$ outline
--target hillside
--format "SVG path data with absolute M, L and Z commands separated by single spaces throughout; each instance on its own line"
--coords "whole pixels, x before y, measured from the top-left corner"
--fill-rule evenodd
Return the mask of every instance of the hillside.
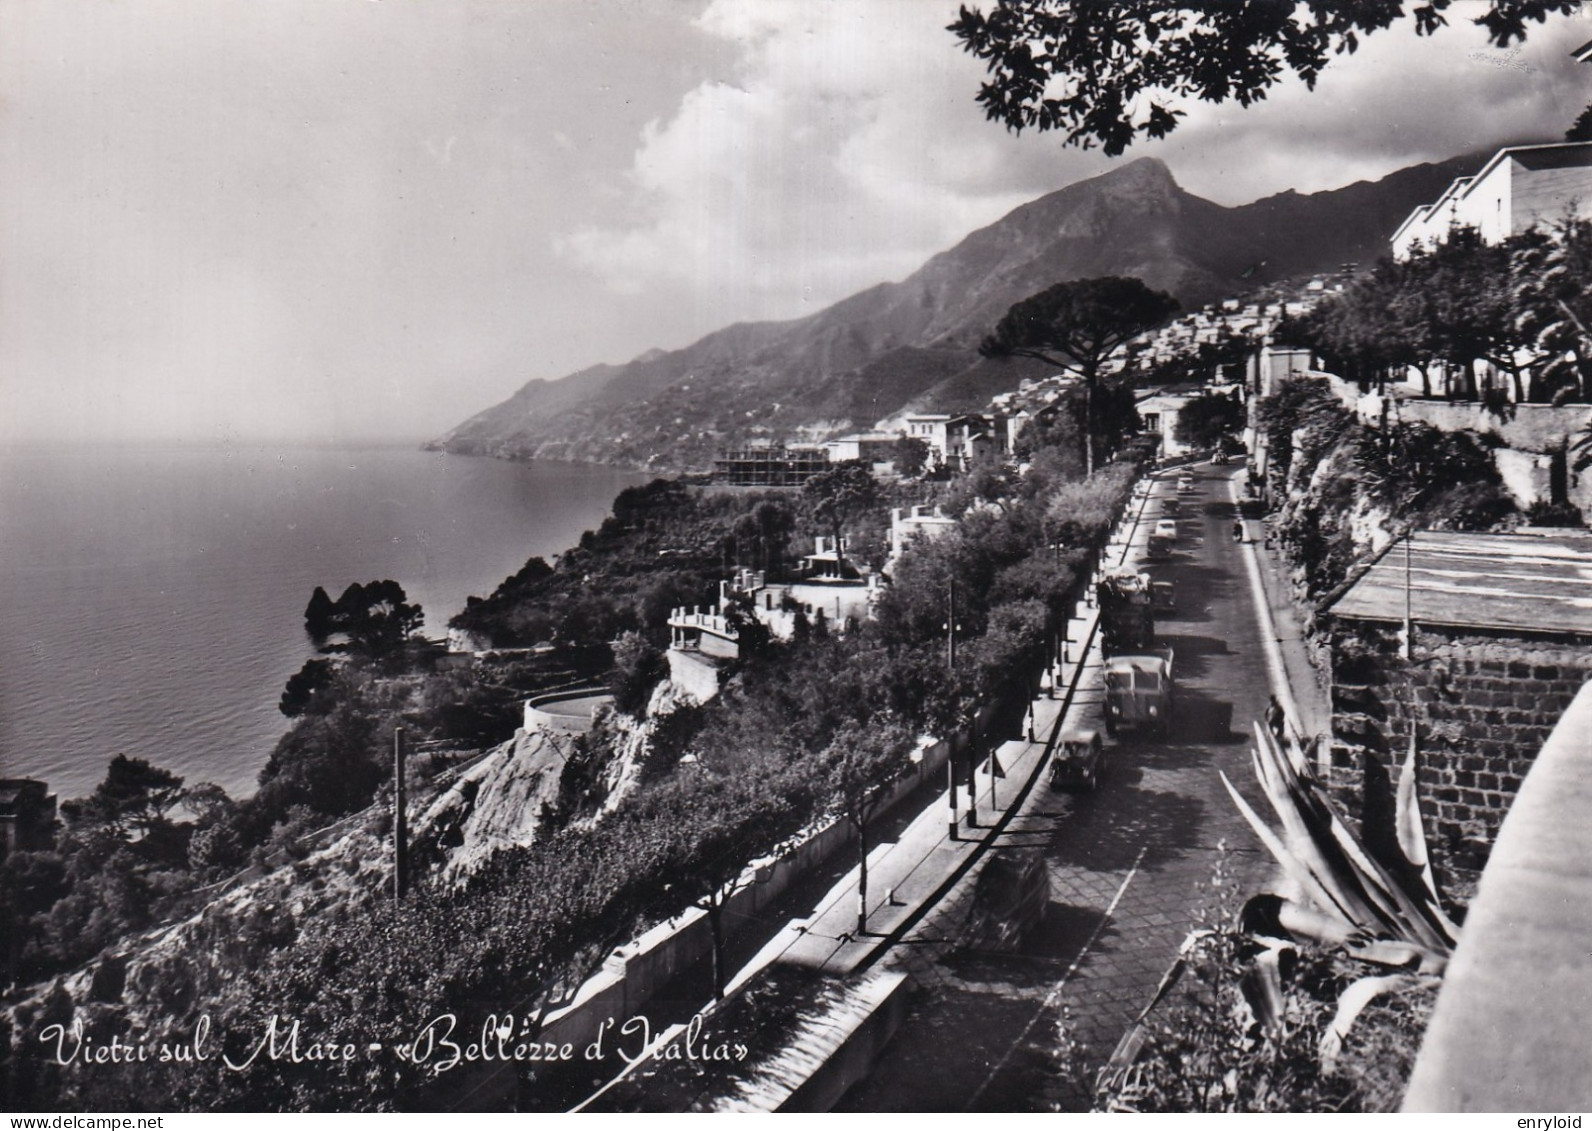
M 1398 222 L 1415 206 L 1439 194 L 1474 158 L 1410 167 L 1382 179 L 1315 194 L 1285 193 L 1231 209 L 1184 192 L 1163 163 L 1147 157 L 1034 200 L 936 256 L 901 282 L 876 285 L 798 321 L 734 324 L 677 351 L 651 351 L 624 365 L 597 365 L 559 380 L 529 382 L 505 402 L 479 413 L 430 445 L 450 452 L 516 459 L 557 458 L 666 470 L 705 469 L 718 451 L 760 436 L 827 435 L 866 427 L 910 404 L 920 409 L 977 408 L 992 391 L 1012 387 L 1026 371 L 980 360 L 975 347 L 1011 304 L 1060 280 L 1113 274 L 1137 276 L 1194 307 L 1266 282 L 1375 259 Z

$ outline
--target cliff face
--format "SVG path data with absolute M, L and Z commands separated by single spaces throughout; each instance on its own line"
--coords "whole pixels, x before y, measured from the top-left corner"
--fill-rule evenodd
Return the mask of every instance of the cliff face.
M 865 427 L 910 405 L 917 410 L 966 410 L 1033 372 L 1021 365 L 980 362 L 976 345 L 1013 303 L 1060 281 L 1104 275 L 1132 275 L 1194 307 L 1269 281 L 1375 258 L 1404 214 L 1440 192 L 1472 159 L 1409 168 L 1378 181 L 1313 195 L 1286 194 L 1228 209 L 1182 191 L 1162 162 L 1145 158 L 1032 201 L 932 258 L 906 280 L 874 286 L 798 321 L 733 325 L 676 352 L 650 351 L 626 365 L 599 365 L 556 381 L 531 381 L 505 402 L 472 417 L 432 445 L 458 454 L 587 460 L 658 469 L 706 469 L 717 452 L 759 436 L 826 435 Z
M 545 808 L 557 803 L 560 778 L 565 762 L 574 749 L 574 737 L 540 730 L 521 731 L 467 770 L 429 808 L 417 826 L 417 835 L 445 852 L 444 882 L 460 879 L 475 870 L 494 853 L 504 848 L 528 846 L 536 841 Z

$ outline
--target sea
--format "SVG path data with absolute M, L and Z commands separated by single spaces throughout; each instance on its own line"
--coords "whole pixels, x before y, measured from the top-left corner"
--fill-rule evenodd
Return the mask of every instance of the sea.
M 0 447 L 0 777 L 39 777 L 62 800 L 90 793 L 115 754 L 146 759 L 196 783 L 213 781 L 237 797 L 253 793 L 259 771 L 287 724 L 276 707 L 284 683 L 315 651 L 303 629 L 303 610 L 317 584 L 334 598 L 350 583 L 395 578 L 424 609 L 427 636 L 445 637 L 447 620 L 473 595 L 485 596 L 534 555 L 552 559 L 602 522 L 617 491 L 646 477 L 601 466 L 539 461 L 525 465 L 397 447 L 325 448 L 259 446 L 199 446 Z

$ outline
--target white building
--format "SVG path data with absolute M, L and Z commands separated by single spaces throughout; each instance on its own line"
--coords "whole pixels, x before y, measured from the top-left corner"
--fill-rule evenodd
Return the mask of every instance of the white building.
M 1435 202 L 1417 208 L 1394 233 L 1391 250 L 1395 259 L 1407 259 L 1415 248 L 1442 244 L 1454 228 L 1475 228 L 1487 244 L 1497 243 L 1539 225 L 1546 226 L 1573 213 L 1581 218 L 1592 218 L 1592 142 L 1561 142 L 1500 149 L 1476 175 L 1457 179 Z
M 893 565 L 911 544 L 918 539 L 939 537 L 957 526 L 957 520 L 945 516 L 938 506 L 916 505 L 907 508 L 892 508 L 890 550 L 886 571 Z

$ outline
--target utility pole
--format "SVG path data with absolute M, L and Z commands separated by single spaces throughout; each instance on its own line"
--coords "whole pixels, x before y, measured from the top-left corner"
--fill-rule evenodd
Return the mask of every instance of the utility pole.
M 1405 582 L 1404 657 L 1406 661 L 1414 661 L 1414 647 L 1412 605 L 1412 549 L 1413 527 L 1405 532 Z
M 404 729 L 400 727 L 394 731 L 394 816 L 393 827 L 394 849 L 394 878 L 393 893 L 395 902 L 401 902 L 406 893 L 408 885 L 408 852 L 406 818 Z
M 947 651 L 947 662 L 948 670 L 954 670 L 956 661 L 956 597 L 954 576 L 949 583 L 948 590 Z

